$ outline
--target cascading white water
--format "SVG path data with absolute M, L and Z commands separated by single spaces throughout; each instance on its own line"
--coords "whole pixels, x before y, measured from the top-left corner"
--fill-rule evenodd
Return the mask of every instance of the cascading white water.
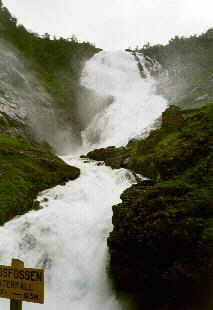
M 122 309 L 113 292 L 106 274 L 107 256 L 106 239 L 112 228 L 111 220 L 112 212 L 111 207 L 120 201 L 120 193 L 135 181 L 134 177 L 124 169 L 116 170 L 103 166 L 97 166 L 95 162 L 85 162 L 76 156 L 64 157 L 65 161 L 81 169 L 81 175 L 79 179 L 43 192 L 39 197 L 43 208 L 38 211 L 33 211 L 9 222 L 0 229 L 0 264 L 10 264 L 11 258 L 17 257 L 24 260 L 26 267 L 38 267 L 45 268 L 46 282 L 46 293 L 45 304 L 41 308 L 51 310 L 57 309 L 64 310 L 70 309 L 77 310 L 118 310 Z M 79 154 L 86 150 L 102 146 L 114 145 L 119 146 L 125 144 L 130 139 L 140 134 L 166 108 L 166 102 L 160 97 L 154 94 L 154 81 L 149 77 L 142 81 L 134 56 L 124 52 L 109 53 L 101 52 L 87 62 L 82 79 L 82 84 L 95 91 L 98 96 L 114 96 L 111 104 L 94 110 L 98 111 L 93 117 L 87 129 L 82 134 L 84 144 L 79 150 Z M 39 305 L 27 304 L 27 309 L 38 309 Z M 0 300 L 0 309 L 5 309 L 5 302 Z M 98 134 L 98 138 L 92 145 L 92 136 Z M 101 104 L 101 100 L 97 101 Z
M 0 251 L 1 263 L 9 264 L 11 257 L 18 257 L 24 260 L 26 266 L 33 266 L 46 268 L 46 283 L 47 291 L 46 302 L 43 308 L 51 310 L 56 309 L 64 310 L 71 309 L 79 310 L 100 309 L 108 310 L 119 309 L 119 305 L 115 299 L 108 283 L 105 270 L 107 256 L 106 249 L 106 238 L 111 228 L 111 206 L 119 201 L 119 194 L 135 180 L 125 170 L 113 171 L 105 166 L 97 167 L 95 163 L 84 163 L 77 160 L 67 158 L 67 161 L 81 168 L 81 177 L 77 180 L 69 183 L 65 186 L 58 186 L 42 194 L 39 199 L 47 198 L 49 202 L 42 202 L 44 208 L 37 212 L 33 211 L 15 220 L 11 221 L 0 230 L 1 238 Z M 26 308 L 31 309 L 35 306 L 28 304 Z
M 155 81 L 148 74 L 146 79 L 142 79 L 139 70 L 138 65 L 133 55 L 121 51 L 119 52 L 101 52 L 95 55 L 85 66 L 82 79 L 82 84 L 96 92 L 96 96 L 110 96 L 114 99 L 109 106 L 104 105 L 102 110 L 95 114 L 90 124 L 82 134 L 85 145 L 90 147 L 103 147 L 111 145 L 121 146 L 127 144 L 129 140 L 140 135 L 144 128 L 152 124 L 155 119 L 160 116 L 161 112 L 165 109 L 166 104 L 163 98 L 155 94 Z M 146 61 L 140 56 L 141 65 Z M 144 66 L 145 73 L 148 70 Z

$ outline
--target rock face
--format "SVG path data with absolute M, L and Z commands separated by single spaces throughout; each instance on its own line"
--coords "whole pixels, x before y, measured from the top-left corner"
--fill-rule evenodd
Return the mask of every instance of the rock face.
M 0 118 L 3 119 L 10 118 L 21 124 L 29 127 L 36 137 L 37 141 L 49 141 L 49 143 L 53 142 L 53 138 L 51 138 L 56 129 L 56 121 L 53 106 L 53 101 L 48 94 L 37 80 L 27 69 L 27 65 L 17 51 L 2 40 L 0 40 Z
M 117 291 L 126 292 L 133 296 L 139 306 L 148 309 L 210 309 L 204 302 L 209 301 L 207 295 L 213 272 L 212 260 L 213 256 L 213 105 L 197 110 L 182 111 L 174 107 L 167 110 L 162 116 L 162 127 L 152 132 L 149 137 L 144 140 L 133 143 L 128 164 L 135 171 L 152 178 L 155 181 L 143 181 L 126 190 L 121 196 L 123 202 L 113 207 L 113 230 L 108 239 L 108 245 L 110 253 L 110 264 L 109 269 Z M 198 297 L 203 296 L 203 301 Z
M 78 168 L 69 166 L 48 150 L 52 147 L 55 151 L 58 148 L 64 149 L 65 139 L 69 140 L 69 146 L 71 139 L 71 132 L 67 135 L 67 131 L 59 128 L 54 101 L 43 86 L 29 69 L 29 65 L 17 50 L 8 43 L 0 39 L 0 225 L 18 215 L 23 214 L 33 209 L 38 208 L 38 204 L 33 202 L 39 192 L 46 189 L 76 178 L 79 176 L 80 172 Z
M 6 41 L 0 39 L 0 122 L 5 124 L 12 123 L 16 125 L 10 133 L 18 137 L 22 136 L 31 140 L 32 138 L 39 143 L 45 143 L 49 145 L 58 153 L 65 153 L 70 146 L 79 142 L 74 128 L 75 127 L 69 119 L 69 115 L 64 116 L 63 108 L 59 109 L 55 99 L 51 96 L 43 82 L 39 80 L 33 72 L 32 67 L 19 51 Z M 2 127 L 0 131 L 4 131 Z
M 88 153 L 86 156 L 87 157 L 94 160 L 99 161 L 104 161 L 104 163 L 108 166 L 112 167 L 114 169 L 124 168 L 127 167 L 128 160 L 129 156 L 127 149 L 125 147 L 117 148 L 113 146 L 112 147 L 97 149 Z

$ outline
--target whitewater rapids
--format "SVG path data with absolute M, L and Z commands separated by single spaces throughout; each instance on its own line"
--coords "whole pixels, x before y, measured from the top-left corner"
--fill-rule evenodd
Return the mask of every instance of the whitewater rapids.
M 26 267 L 45 268 L 45 304 L 41 305 L 28 303 L 25 307 L 29 309 L 39 308 L 51 310 L 57 309 L 64 310 L 121 310 L 122 306 L 116 298 L 107 276 L 106 269 L 108 258 L 106 242 L 109 233 L 112 229 L 111 219 L 112 215 L 112 205 L 120 202 L 120 194 L 135 181 L 131 173 L 124 169 L 114 170 L 103 165 L 99 166 L 96 162 L 88 161 L 79 158 L 79 155 L 89 150 L 99 147 L 113 145 L 120 146 L 126 144 L 130 139 L 140 135 L 146 127 L 151 125 L 166 107 L 166 101 L 155 93 L 155 83 L 148 73 L 146 79 L 142 79 L 134 56 L 125 52 L 100 52 L 85 64 L 81 82 L 84 86 L 93 91 L 99 100 L 91 102 L 87 97 L 82 105 L 85 114 L 89 110 L 93 112 L 88 125 L 82 132 L 82 146 L 78 151 L 78 155 L 72 154 L 63 158 L 67 163 L 80 168 L 82 174 L 77 180 L 69 182 L 64 186 L 59 186 L 41 193 L 38 198 L 43 208 L 38 211 L 33 211 L 12 220 L 0 228 L 0 264 L 10 265 L 12 257 L 24 260 Z M 6 309 L 8 301 L 0 300 L 0 309 Z M 111 98 L 110 103 L 106 104 L 106 97 Z M 99 105 L 98 110 L 95 105 L 98 101 Z M 143 59 L 141 55 L 141 62 L 143 65 Z

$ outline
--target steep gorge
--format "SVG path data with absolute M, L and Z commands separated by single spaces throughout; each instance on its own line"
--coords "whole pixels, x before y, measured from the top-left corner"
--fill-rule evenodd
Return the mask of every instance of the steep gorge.
M 180 48 L 181 42 L 176 38 L 168 47 L 153 49 L 149 47 L 138 52 L 102 52 L 86 42 L 80 43 L 75 40 L 52 39 L 47 35 L 41 37 L 29 32 L 12 17 L 0 2 L 0 161 L 1 177 L 0 215 L 2 224 L 7 222 L 1 229 L 0 251 L 2 263 L 9 264 L 12 257 L 22 258 L 27 265 L 44 268 L 46 273 L 47 300 L 44 309 L 73 308 L 77 310 L 94 309 L 114 310 L 131 308 L 128 302 L 123 304 L 120 297 L 125 294 L 145 309 L 200 309 L 211 307 L 205 304 L 205 299 L 209 301 L 208 282 L 212 275 L 212 132 L 212 93 L 210 73 L 211 57 L 207 57 L 208 67 L 203 59 L 197 70 L 195 50 L 188 66 L 190 70 L 186 72 L 175 59 L 175 74 L 171 62 L 166 62 L 165 54 L 176 45 Z M 162 126 L 160 126 L 160 116 L 168 105 L 162 94 L 171 102 L 183 107 L 207 107 L 183 111 L 176 107 L 171 107 L 162 114 Z M 213 42 L 208 33 L 200 38 L 194 38 L 197 44 L 205 45 L 208 40 L 209 51 Z M 41 193 L 35 203 L 37 192 L 79 177 L 77 180 Z M 89 151 L 88 157 L 120 170 L 115 170 L 81 156 Z M 201 92 L 196 79 L 189 80 L 192 70 L 202 83 Z M 107 265 L 118 295 L 113 289 L 106 272 Z M 37 209 L 11 221 L 7 221 L 32 209 Z M 186 73 L 187 84 L 185 89 L 181 79 Z M 63 155 L 62 160 L 56 157 L 51 149 Z M 203 295 L 201 299 L 192 298 L 198 291 Z M 107 237 L 110 256 L 108 263 Z M 151 179 L 145 181 L 140 174 Z M 113 227 L 111 224 L 113 204 Z M 174 91 L 176 76 L 178 83 Z

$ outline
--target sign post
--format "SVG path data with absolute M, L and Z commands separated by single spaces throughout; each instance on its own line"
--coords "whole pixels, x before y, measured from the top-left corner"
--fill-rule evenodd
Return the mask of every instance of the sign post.
M 22 301 L 11 299 L 10 302 L 10 310 L 22 310 Z M 12 259 L 12 267 L 17 268 L 24 268 L 24 262 L 20 261 L 22 260 Z
M 44 304 L 44 271 L 40 269 L 24 268 L 24 262 L 17 259 L 12 259 L 12 266 L 6 266 L 0 265 L 0 297 L 6 298 L 10 299 L 10 310 L 22 310 L 22 301 Z

